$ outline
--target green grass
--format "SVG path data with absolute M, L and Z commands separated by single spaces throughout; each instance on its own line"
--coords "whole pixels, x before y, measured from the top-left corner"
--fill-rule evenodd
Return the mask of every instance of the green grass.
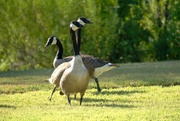
M 53 69 L 30 70 L 24 71 L 20 71 L 0 72 L 0 121 L 48 121 L 65 120 L 78 121 L 82 120 L 103 121 L 130 121 L 147 121 L 162 120 L 175 121 L 180 119 L 180 61 L 170 61 L 166 62 L 138 63 L 119 64 L 120 67 L 105 73 L 99 77 L 100 85 L 102 89 L 101 93 L 97 93 L 95 81 L 91 80 L 83 100 L 82 106 L 79 106 L 79 95 L 77 95 L 78 100 L 74 100 L 72 95 L 72 108 L 68 104 L 65 96 L 60 96 L 57 91 L 54 95 L 51 102 L 47 101 L 53 86 L 43 79 L 46 79 L 49 77 L 53 70 Z

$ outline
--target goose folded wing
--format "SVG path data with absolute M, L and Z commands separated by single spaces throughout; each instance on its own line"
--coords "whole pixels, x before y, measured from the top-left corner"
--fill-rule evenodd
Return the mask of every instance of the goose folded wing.
M 50 79 L 51 80 L 50 84 L 51 83 L 56 85 L 59 86 L 59 82 L 65 70 L 70 67 L 70 63 L 66 62 L 64 63 L 63 63 L 56 68 L 53 72 Z

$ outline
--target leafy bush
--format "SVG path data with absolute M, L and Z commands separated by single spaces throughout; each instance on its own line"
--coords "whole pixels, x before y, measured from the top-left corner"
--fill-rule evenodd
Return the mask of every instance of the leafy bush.
M 44 46 L 49 36 L 53 35 L 58 37 L 61 40 L 64 47 L 64 56 L 68 56 L 73 54 L 72 44 L 71 43 L 69 33 L 69 24 L 72 20 L 76 20 L 78 17 L 83 16 L 88 18 L 93 21 L 94 24 L 90 25 L 83 29 L 82 34 L 82 53 L 86 53 L 112 62 L 136 62 L 145 61 L 168 60 L 175 60 L 180 59 L 179 37 L 180 33 L 179 11 L 180 1 L 167 0 L 167 1 L 162 0 L 156 1 L 139 1 L 133 0 L 129 1 L 125 0 L 113 0 L 103 1 L 96 0 L 92 1 L 86 0 L 81 1 L 77 0 L 60 1 L 58 0 L 51 1 L 43 0 L 28 0 L 24 1 L 20 0 L 1 0 L 0 15 L 0 58 L 0 71 L 15 70 L 21 70 L 33 68 L 47 68 L 52 67 L 52 61 L 58 48 L 54 47 L 45 49 Z

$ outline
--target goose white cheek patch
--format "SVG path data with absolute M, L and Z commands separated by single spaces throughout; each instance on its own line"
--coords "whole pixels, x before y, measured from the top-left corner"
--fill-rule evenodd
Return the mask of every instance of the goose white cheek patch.
M 52 43 L 52 45 L 57 43 L 57 41 L 55 37 L 54 36 Z
M 80 19 L 76 20 L 82 25 L 85 25 L 85 23 Z
M 70 26 L 71 27 L 73 31 L 75 31 L 79 29 L 78 27 L 71 23 Z

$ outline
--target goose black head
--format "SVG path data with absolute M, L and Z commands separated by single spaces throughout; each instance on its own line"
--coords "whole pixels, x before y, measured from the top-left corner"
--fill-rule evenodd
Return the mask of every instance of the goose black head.
M 74 31 L 79 30 L 77 29 L 81 28 L 85 26 L 83 25 L 77 21 L 72 21 L 70 24 L 70 28 Z
M 58 41 L 56 37 L 54 36 L 50 36 L 52 37 L 49 37 L 45 46 L 43 47 L 48 47 L 46 46 L 57 44 L 57 40 Z
M 92 24 L 94 22 L 92 22 L 88 19 L 84 17 L 80 17 L 80 19 L 79 17 L 77 21 L 81 24 L 83 25 L 88 24 Z

